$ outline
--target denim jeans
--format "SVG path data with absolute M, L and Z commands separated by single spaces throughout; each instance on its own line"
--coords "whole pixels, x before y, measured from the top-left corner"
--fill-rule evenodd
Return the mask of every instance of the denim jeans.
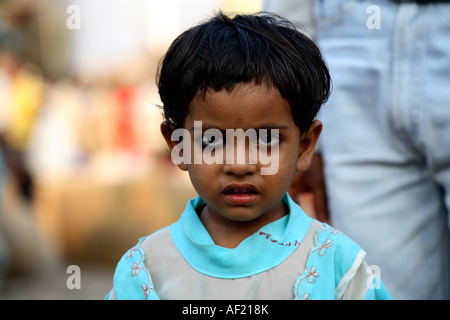
M 324 105 L 319 117 L 325 123 L 320 142 L 321 151 L 325 165 L 325 173 L 330 206 L 331 224 L 355 240 L 368 254 L 368 263 L 379 266 L 381 278 L 394 299 L 449 299 L 449 263 L 450 159 L 450 4 L 399 4 L 389 1 L 324 0 L 317 2 L 317 41 L 329 66 L 333 84 L 333 91 L 328 102 Z

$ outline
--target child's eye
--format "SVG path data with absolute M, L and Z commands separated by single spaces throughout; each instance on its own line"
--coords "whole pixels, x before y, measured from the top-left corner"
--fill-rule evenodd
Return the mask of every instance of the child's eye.
M 262 132 L 260 132 L 258 139 L 258 144 L 261 145 L 266 145 L 272 147 L 278 146 L 280 142 L 280 138 L 278 134 L 274 132 L 264 132 L 265 130 L 261 130 Z
M 222 134 L 213 133 L 209 133 L 205 132 L 202 137 L 202 146 L 205 147 L 207 146 L 216 147 L 222 146 L 224 143 Z

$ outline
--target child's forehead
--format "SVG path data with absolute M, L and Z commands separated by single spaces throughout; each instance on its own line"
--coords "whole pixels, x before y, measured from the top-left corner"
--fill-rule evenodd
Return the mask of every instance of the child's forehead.
M 286 99 L 282 97 L 278 89 L 274 86 L 264 83 L 259 84 L 252 82 L 250 83 L 239 83 L 229 90 L 223 89 L 217 91 L 211 88 L 202 93 L 198 93 L 192 100 L 190 104 L 187 119 L 192 124 L 193 121 L 202 121 L 205 125 L 218 128 L 227 128 L 242 127 L 253 128 L 279 126 L 280 125 L 285 126 L 293 123 L 292 114 L 289 103 Z

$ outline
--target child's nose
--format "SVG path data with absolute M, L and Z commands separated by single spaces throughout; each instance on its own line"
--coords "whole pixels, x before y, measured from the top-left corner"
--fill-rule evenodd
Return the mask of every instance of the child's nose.
M 245 163 L 239 163 L 224 164 L 223 169 L 224 173 L 229 174 L 233 174 L 238 176 L 242 176 L 248 174 L 253 174 L 257 172 L 257 166 L 258 165 L 247 162 Z
M 227 174 L 233 174 L 239 176 L 243 176 L 247 174 L 252 174 L 256 173 L 257 169 L 256 164 L 251 164 L 248 163 L 244 164 L 225 164 L 223 167 L 223 171 Z

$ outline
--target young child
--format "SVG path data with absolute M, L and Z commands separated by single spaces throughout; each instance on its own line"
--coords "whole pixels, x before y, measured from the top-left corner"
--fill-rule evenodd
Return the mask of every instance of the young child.
M 142 239 L 122 257 L 115 272 L 113 287 L 106 299 L 389 299 L 389 295 L 380 280 L 374 276 L 365 261 L 365 252 L 355 243 L 340 232 L 307 216 L 287 193 L 295 172 L 308 169 L 322 126 L 314 117 L 330 92 L 330 76 L 318 48 L 289 22 L 268 14 L 227 16 L 219 13 L 211 19 L 186 31 L 175 40 L 164 57 L 159 74 L 159 91 L 163 105 L 165 120 L 161 125 L 162 133 L 180 169 L 187 171 L 199 196 L 188 202 L 186 208 L 177 222 Z M 245 131 L 244 142 L 234 144 L 241 136 Z M 238 161 L 240 151 L 245 155 Z

